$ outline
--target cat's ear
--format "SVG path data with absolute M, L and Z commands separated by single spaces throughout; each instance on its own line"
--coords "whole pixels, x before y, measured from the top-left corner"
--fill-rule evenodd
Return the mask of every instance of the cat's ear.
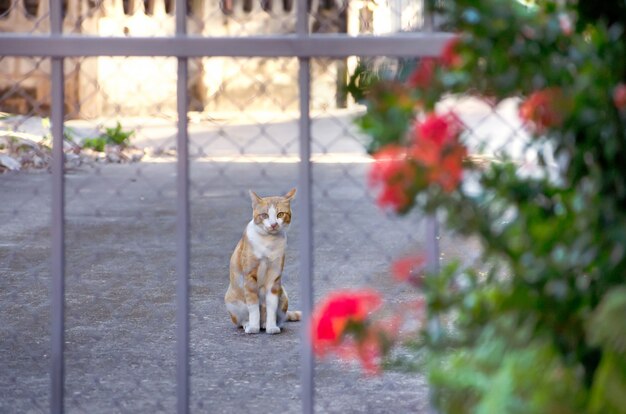
M 295 196 L 296 192 L 296 188 L 292 188 L 284 197 L 285 198 L 289 201 L 291 201 Z
M 250 197 L 252 202 L 252 205 L 255 206 L 259 203 L 260 203 L 262 199 L 256 193 L 251 190 L 249 190 Z

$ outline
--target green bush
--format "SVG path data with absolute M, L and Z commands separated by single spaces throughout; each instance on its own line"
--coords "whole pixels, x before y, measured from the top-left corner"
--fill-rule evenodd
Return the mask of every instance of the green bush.
M 482 243 L 481 269 L 464 269 L 452 263 L 438 275 L 426 275 L 420 287 L 425 296 L 428 320 L 441 322 L 442 329 L 424 328 L 419 339 L 427 356 L 426 367 L 438 409 L 450 413 L 626 413 L 626 123 L 626 7 L 623 2 L 520 2 L 509 0 L 460 0 L 439 3 L 438 11 L 457 34 L 438 59 L 421 59 L 409 79 L 387 79 L 383 76 L 356 74 L 350 87 L 367 106 L 367 112 L 357 123 L 372 138 L 368 148 L 375 156 L 373 183 L 381 189 L 379 203 L 402 214 L 414 208 L 443 217 L 448 228 L 462 235 L 477 237 Z M 525 151 L 536 151 L 539 157 L 539 175 L 520 175 L 517 164 L 505 155 L 483 167 L 468 158 L 461 164 L 455 161 L 467 135 L 463 131 L 442 133 L 440 128 L 462 128 L 436 112 L 436 104 L 444 97 L 467 94 L 496 104 L 508 98 L 520 99 L 519 114 L 532 138 Z M 471 176 L 479 188 L 469 191 L 461 184 Z M 546 159 L 558 160 L 556 171 L 547 167 Z M 429 138 L 431 147 L 422 145 Z
M 104 133 L 95 138 L 88 138 L 83 141 L 83 147 L 93 149 L 94 151 L 103 152 L 106 145 L 119 145 L 125 147 L 130 144 L 130 137 L 134 134 L 134 130 L 126 131 L 123 130 L 119 120 L 114 128 L 106 128 Z

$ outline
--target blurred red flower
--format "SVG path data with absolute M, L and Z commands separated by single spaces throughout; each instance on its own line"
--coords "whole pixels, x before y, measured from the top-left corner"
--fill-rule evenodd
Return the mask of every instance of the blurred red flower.
M 414 130 L 414 139 L 409 148 L 396 145 L 387 145 L 374 154 L 374 163 L 369 174 L 369 186 L 381 188 L 377 198 L 377 203 L 383 208 L 390 207 L 397 212 L 403 212 L 411 205 L 416 192 L 419 187 L 427 183 L 437 183 L 447 192 L 453 191 L 461 181 L 463 170 L 463 162 L 467 154 L 466 148 L 459 142 L 460 129 L 460 122 L 454 114 L 450 113 L 443 115 L 431 113 L 424 120 L 416 124 Z
M 613 98 L 615 106 L 620 110 L 625 109 L 626 107 L 626 85 L 621 83 L 615 87 L 613 94 Z
M 433 113 L 428 115 L 424 121 L 416 124 L 414 131 L 414 140 L 410 150 L 411 157 L 425 168 L 427 181 L 431 183 L 437 183 L 447 192 L 453 191 L 461 181 L 463 170 L 463 161 L 467 154 L 466 148 L 459 142 L 458 138 L 461 130 L 458 118 L 453 114 L 438 115 Z
M 563 109 L 564 101 L 561 90 L 557 88 L 549 88 L 543 90 L 537 91 L 531 94 L 521 105 L 519 109 L 519 115 L 522 120 L 531 125 L 536 133 L 541 133 L 548 128 L 557 127 L 563 122 Z
M 352 322 L 361 323 L 365 321 L 369 313 L 379 308 L 382 302 L 380 295 L 376 292 L 372 290 L 345 290 L 335 292 L 329 296 L 320 304 L 315 308 L 312 318 L 312 336 L 314 351 L 320 356 L 325 354 L 330 350 L 337 347 L 340 343 L 345 329 L 348 322 Z
M 462 63 L 462 59 L 456 50 L 458 45 L 460 42 L 458 37 L 455 37 L 447 42 L 444 47 L 441 56 L 441 60 L 444 66 L 448 68 L 454 68 L 460 66 Z
M 358 360 L 366 374 L 373 375 L 379 374 L 381 370 L 381 363 L 384 356 L 389 350 L 393 342 L 397 337 L 402 321 L 402 317 L 395 314 L 389 317 L 372 321 L 368 321 L 367 325 L 363 324 L 362 329 L 356 334 L 349 337 L 344 337 L 341 343 L 337 345 L 334 349 L 336 353 L 341 359 L 348 360 Z
M 392 263 L 392 274 L 396 280 L 403 282 L 408 281 L 417 283 L 419 276 L 417 273 L 421 272 L 425 263 L 425 259 L 421 254 L 416 256 L 409 256 L 397 260 Z
M 460 132 L 460 124 L 458 119 L 454 114 L 450 113 L 444 115 L 440 115 L 435 113 L 430 113 L 423 121 L 416 124 L 415 127 L 415 142 L 422 141 L 428 141 L 434 143 L 436 146 L 441 147 L 446 144 L 455 140 Z
M 438 183 L 445 192 L 452 192 L 457 188 L 463 177 L 463 162 L 467 155 L 467 150 L 459 143 L 457 143 L 450 147 L 442 153 L 441 160 L 439 164 L 430 169 L 428 180 L 433 183 Z
M 416 166 L 407 157 L 407 149 L 396 145 L 388 145 L 379 150 L 374 156 L 374 163 L 369 174 L 369 184 L 373 187 L 382 187 L 377 199 L 377 203 L 383 208 L 390 207 L 397 212 L 401 211 L 411 204 L 411 200 L 408 194 L 417 174 Z
M 380 365 L 383 354 L 382 345 L 374 330 L 364 332 L 364 337 L 358 339 L 352 338 L 345 339 L 342 343 L 335 348 L 336 353 L 338 357 L 344 360 L 359 360 L 366 374 L 374 375 L 379 374 L 381 369 Z
M 415 88 L 427 88 L 431 83 L 433 79 L 437 63 L 435 58 L 422 58 L 417 67 L 413 73 L 409 77 L 407 81 L 409 86 Z

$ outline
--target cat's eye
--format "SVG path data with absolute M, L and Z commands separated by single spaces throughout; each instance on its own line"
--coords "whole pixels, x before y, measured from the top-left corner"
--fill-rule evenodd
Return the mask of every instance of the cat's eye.
M 278 218 L 283 218 L 285 215 L 285 213 L 283 212 L 279 212 L 277 215 Z
M 267 219 L 269 218 L 268 214 L 264 213 L 262 213 L 258 215 L 259 218 L 263 220 Z

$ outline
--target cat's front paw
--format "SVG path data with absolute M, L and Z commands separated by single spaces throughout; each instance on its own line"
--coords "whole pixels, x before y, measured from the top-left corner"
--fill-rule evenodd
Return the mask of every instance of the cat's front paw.
M 277 334 L 281 332 L 281 328 L 277 327 L 279 326 L 276 326 L 272 327 L 267 327 L 266 329 L 266 333 L 271 334 Z
M 245 324 L 244 325 L 244 329 L 245 333 L 250 334 L 255 334 L 260 332 L 260 330 L 259 326 L 254 326 L 248 323 L 247 323 Z

